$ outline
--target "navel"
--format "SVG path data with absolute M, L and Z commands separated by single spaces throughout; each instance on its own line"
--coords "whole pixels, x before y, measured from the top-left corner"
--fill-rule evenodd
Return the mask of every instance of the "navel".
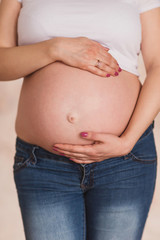
M 67 114 L 67 118 L 68 122 L 72 123 L 76 123 L 78 120 L 78 114 L 73 112 Z

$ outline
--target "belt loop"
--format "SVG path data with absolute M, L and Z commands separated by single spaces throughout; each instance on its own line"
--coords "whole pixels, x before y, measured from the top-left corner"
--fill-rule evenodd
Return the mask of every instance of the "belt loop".
M 37 158 L 35 154 L 35 150 L 40 148 L 38 146 L 34 146 L 32 150 L 32 153 L 31 160 L 34 165 L 37 163 Z

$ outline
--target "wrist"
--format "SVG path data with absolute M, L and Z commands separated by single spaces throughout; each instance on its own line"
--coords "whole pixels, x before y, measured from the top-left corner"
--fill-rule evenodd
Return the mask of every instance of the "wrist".
M 136 143 L 133 139 L 128 138 L 126 134 L 126 136 L 124 135 L 123 137 L 123 135 L 119 138 L 121 138 L 123 143 L 124 155 L 127 155 L 133 148 Z
M 53 38 L 49 40 L 48 41 L 48 55 L 51 59 L 53 63 L 54 62 L 60 60 L 60 39 L 62 38 L 58 37 L 54 37 L 56 38 Z

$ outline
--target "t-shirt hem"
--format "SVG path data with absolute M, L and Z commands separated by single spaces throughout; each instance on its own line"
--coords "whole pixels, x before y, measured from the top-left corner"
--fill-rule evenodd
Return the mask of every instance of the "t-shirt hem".
M 121 69 L 133 74 L 139 77 L 141 75 L 137 72 L 139 71 L 135 71 L 128 68 L 127 67 L 120 64 L 120 67 Z

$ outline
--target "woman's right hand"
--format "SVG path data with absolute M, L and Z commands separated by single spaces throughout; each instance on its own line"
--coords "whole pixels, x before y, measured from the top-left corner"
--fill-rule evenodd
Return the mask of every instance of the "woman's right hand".
M 108 51 L 110 49 L 106 48 L 96 41 L 94 41 L 86 37 L 78 37 L 74 38 L 62 37 L 57 37 L 57 50 L 58 54 L 57 60 L 71 66 L 86 70 L 92 73 L 103 77 L 110 76 L 115 76 L 119 75 L 117 73 L 121 71 L 117 62 Z M 100 63 L 98 67 L 96 67 L 97 61 L 98 60 L 100 60 Z

